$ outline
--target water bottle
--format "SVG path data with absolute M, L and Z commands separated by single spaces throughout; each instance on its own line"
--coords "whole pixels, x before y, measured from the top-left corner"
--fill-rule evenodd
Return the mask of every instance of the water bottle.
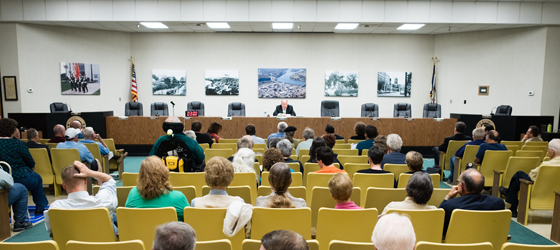
M 547 132 L 550 133 L 552 132 L 552 124 L 549 123 L 547 127 Z
M 268 111 L 264 110 L 264 117 L 267 117 L 267 112 Z

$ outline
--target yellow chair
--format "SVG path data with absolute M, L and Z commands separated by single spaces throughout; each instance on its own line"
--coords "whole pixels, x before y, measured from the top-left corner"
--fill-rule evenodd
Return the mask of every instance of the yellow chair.
M 500 186 L 507 188 L 509 188 L 510 182 L 513 175 L 519 171 L 525 172 L 527 175 L 533 169 L 537 167 L 541 164 L 540 158 L 536 156 L 534 157 L 521 157 L 513 156 L 509 158 L 505 171 L 494 171 L 494 178 L 493 193 L 497 194 L 496 192 Z
M 551 159 L 551 158 L 547 156 L 543 158 L 543 162 L 548 161 L 552 160 Z
M 218 156 L 226 158 L 226 159 L 233 155 L 234 151 L 230 148 L 228 148 L 216 149 L 216 146 L 214 146 L 210 149 L 207 149 L 203 152 L 205 152 L 205 162 L 216 156 Z M 215 144 L 213 145 L 217 145 L 219 144 Z
M 215 145 L 220 144 L 235 144 L 237 143 L 239 139 L 226 139 L 222 138 L 218 141 L 220 142 Z
M 541 158 L 542 154 L 542 151 L 538 150 L 519 150 L 516 152 L 516 156 L 521 157 L 536 157 L 534 156 Z
M 302 173 L 298 172 L 293 172 L 291 173 L 292 177 L 292 182 L 290 186 L 291 187 L 303 186 L 302 185 Z M 268 171 L 264 171 L 262 176 L 261 183 L 262 186 L 271 186 L 269 181 L 268 179 L 269 173 Z
M 293 160 L 297 161 L 298 159 L 297 155 L 294 154 L 290 155 L 289 159 L 290 158 Z
M 301 173 L 300 166 L 300 164 L 296 162 L 291 162 L 293 163 L 286 163 L 290 168 L 291 169 L 295 172 Z
M 196 196 L 201 198 L 202 194 L 202 188 L 206 185 L 205 174 L 204 172 L 190 173 L 184 173 L 170 172 L 169 175 L 169 179 L 172 185 L 175 186 L 194 186 L 196 189 Z
M 55 181 L 55 191 L 57 188 L 60 195 L 61 191 L 62 179 L 61 174 L 62 170 L 66 167 L 74 164 L 74 161 L 81 161 L 78 149 L 72 148 L 74 149 L 61 149 L 51 148 L 52 167 Z M 60 246 L 62 248 L 64 247 Z
M 145 250 L 144 243 L 140 240 L 121 241 L 117 242 L 88 242 L 69 240 L 66 246 L 66 250 L 96 250 L 100 249 L 107 250 Z
M 266 150 L 266 144 L 254 144 L 253 149 L 253 150 L 258 149 L 262 149 Z
M 351 149 L 351 144 L 342 144 L 336 143 L 333 147 L 333 149 Z
M 298 157 L 300 161 L 302 161 L 303 164 L 302 157 L 304 156 L 308 156 L 309 158 L 309 150 L 311 149 L 300 149 Z
M 258 162 L 261 166 L 263 163 L 263 155 L 255 155 L 255 160 L 256 158 Z
M 346 166 L 347 163 L 359 163 L 368 164 L 368 157 L 367 155 L 355 156 L 343 155 L 339 155 L 337 158 L 342 165 L 345 166 Z M 346 145 L 348 145 L 347 143 Z
M 449 170 L 449 164 L 451 157 L 455 155 L 456 151 L 468 142 L 470 141 L 468 140 L 450 140 L 446 152 L 440 152 L 440 161 L 439 165 L 440 169 L 447 170 Z M 442 156 L 443 153 L 443 158 Z
M 95 159 L 96 159 L 101 163 L 103 172 L 109 174 L 108 157 L 106 156 L 101 156 L 100 150 L 98 144 L 94 143 L 83 143 L 88 149 Z
M 292 151 L 291 155 L 296 155 L 296 150 L 294 147 L 293 149 L 294 145 L 293 143 L 292 146 Z M 296 160 L 298 159 L 293 159 Z
M 45 145 L 49 146 L 51 149 L 56 148 L 58 144 L 59 143 L 45 143 Z
M 457 244 L 437 243 L 421 241 L 416 243 L 416 250 L 492 250 L 494 249 L 491 243 L 489 242 L 478 243 L 468 244 Z
M 335 174 L 327 173 L 309 173 L 307 177 L 307 186 L 306 184 L 307 191 L 308 203 L 311 203 L 312 197 L 312 192 L 314 187 L 328 187 L 328 183 L 330 179 Z
M 251 190 L 251 198 L 250 203 L 253 205 L 257 204 L 256 203 L 257 191 L 257 184 L 256 177 L 255 173 L 234 173 L 234 178 L 232 182 L 231 181 L 230 186 L 249 186 Z
M 333 153 L 339 155 L 339 156 L 344 155 L 351 155 L 358 156 L 358 149 L 339 149 L 333 148 Z
M 117 191 L 118 207 L 125 207 L 126 202 L 129 195 L 130 191 L 134 186 L 121 186 L 123 187 L 117 186 Z M 95 190 L 94 194 L 98 193 Z M 98 185 L 97 187 L 99 187 Z
M 397 188 L 406 188 L 407 185 L 409 180 L 412 175 L 412 174 L 401 173 L 399 178 L 399 182 L 398 183 Z M 430 174 L 431 180 L 432 178 L 433 188 L 439 188 L 440 184 L 440 175 L 438 174 Z
M 119 240 L 125 240 L 123 241 L 140 239 L 144 242 L 146 249 L 151 249 L 157 227 L 168 222 L 176 221 L 178 220 L 176 211 L 174 207 L 151 208 L 128 208 L 120 207 L 116 210 L 119 232 Z
M 300 162 L 303 164 L 307 163 L 309 161 L 310 157 L 309 153 L 304 155 L 301 155 L 301 150 L 300 152 Z
M 234 154 L 237 150 L 237 144 L 235 143 L 222 143 L 220 139 L 220 143 L 213 144 L 212 149 L 231 149 Z
M 405 173 L 410 171 L 409 167 L 405 164 L 385 164 L 383 168 L 383 170 L 391 172 L 394 174 L 395 181 L 398 181 L 398 177 L 399 178 L 401 173 Z
M 470 163 L 474 164 L 474 160 L 480 146 L 478 145 L 466 145 L 465 150 L 462 158 L 456 158 L 455 166 L 459 166 L 457 170 L 458 171 L 457 178 L 454 179 L 457 179 L 460 175 L 461 173 L 465 171 L 466 164 Z M 459 159 L 459 161 L 457 164 L 457 159 Z
M 42 177 L 43 185 L 47 184 L 48 185 L 54 185 L 55 198 L 59 196 L 61 192 L 60 187 L 55 184 L 55 178 L 52 167 L 51 161 L 48 154 L 47 150 L 44 148 L 29 148 L 29 153 L 30 151 L 32 157 L 35 162 L 35 167 L 34 171 Z
M 510 150 L 505 151 L 487 150 L 484 155 L 483 161 L 479 168 L 480 173 L 484 176 L 485 182 L 484 187 L 492 187 L 494 179 L 494 170 L 500 171 L 505 170 L 509 159 L 513 154 Z
M 124 172 L 122 175 L 122 185 L 125 186 L 135 186 L 137 185 L 137 181 L 139 174 L 140 173 L 134 173 Z
M 394 185 L 394 178 L 392 173 L 380 174 L 367 174 L 355 173 L 353 179 L 353 183 L 354 187 L 358 187 L 362 190 L 361 195 L 361 202 L 360 206 L 364 206 L 366 199 L 366 192 L 369 187 L 389 188 L 393 189 Z
M 554 191 L 560 190 L 560 183 L 558 180 L 558 176 L 560 176 L 560 167 L 556 166 L 541 166 L 537 175 L 537 181 L 533 183 L 533 182 L 525 180 L 521 180 L 521 184 L 519 196 L 518 215 L 517 222 L 527 226 L 528 212 L 531 210 L 554 210 L 555 196 Z
M 301 198 L 305 200 L 306 200 L 306 188 L 302 186 L 299 186 L 295 187 L 289 187 L 288 190 L 289 194 L 296 198 Z M 271 187 L 269 186 L 259 186 L 258 191 L 258 196 L 266 196 L 271 194 Z
M 311 208 L 294 208 L 290 209 L 278 208 L 265 208 L 255 207 L 253 209 L 252 226 L 251 239 L 261 239 L 267 233 L 276 230 L 291 230 L 301 235 L 304 239 L 309 240 L 311 239 Z
M 344 165 L 343 163 L 344 169 L 348 174 L 351 179 L 353 179 L 354 174 L 359 170 L 368 169 L 371 167 L 368 163 L 345 163 Z
M 319 211 L 317 226 L 316 240 L 318 241 L 321 250 L 328 250 L 331 240 L 340 240 L 356 242 L 367 242 L 371 244 L 372 233 L 378 219 L 378 213 L 377 209 L 361 209 L 349 210 L 341 209 L 321 208 Z
M 39 139 L 39 144 L 45 144 L 51 139 Z
M 124 149 L 116 149 L 116 146 L 113 139 L 111 138 L 106 138 L 108 139 L 104 139 L 104 141 L 110 151 L 113 152 L 114 156 L 119 157 L 124 153 Z M 114 158 L 113 158 L 109 160 L 109 169 L 117 169 L 119 173 L 119 177 L 121 178 L 122 174 L 124 171 L 124 161 L 119 162 Z
M 491 242 L 495 250 L 499 250 L 504 243 L 507 242 L 508 234 L 511 221 L 511 212 L 509 209 L 493 211 L 482 211 L 455 209 L 452 213 L 445 240 L 445 243 L 458 244 L 475 243 L 486 242 Z
M 521 150 L 537 151 L 541 151 L 542 152 L 541 159 L 543 159 L 546 155 L 547 157 L 548 147 L 549 146 L 530 146 L 526 145 L 522 147 Z
M 205 150 L 210 148 L 209 143 L 199 143 L 199 146 L 204 150 Z
M 304 166 L 303 181 L 303 185 L 306 186 L 307 186 L 307 181 L 309 172 L 310 173 L 315 172 L 321 169 L 318 163 L 305 163 Z M 338 163 L 334 163 L 334 166 L 340 168 L 340 165 Z
M 356 144 L 360 142 L 365 141 L 363 140 L 349 139 L 347 143 L 350 144 Z
M 196 190 L 195 186 L 175 186 L 172 188 L 176 191 L 178 191 L 184 194 L 186 198 L 190 205 L 194 198 L 196 198 Z
M 230 240 L 226 239 L 220 239 L 222 240 L 204 241 L 197 241 L 195 250 L 230 250 L 232 249 L 232 245 Z
M 224 219 L 226 215 L 227 208 L 203 208 L 185 207 L 184 214 L 186 214 L 184 222 L 193 227 L 196 232 L 197 240 L 200 241 L 211 241 L 215 240 L 228 239 L 231 243 L 234 250 L 241 250 L 242 243 L 245 238 L 245 230 L 242 230 L 232 237 L 227 237 L 223 232 Z
M 307 205 L 311 208 L 312 214 L 312 227 L 317 227 L 317 221 L 318 215 L 320 208 L 332 208 L 334 209 L 336 205 L 336 201 L 332 198 L 329 187 L 313 187 L 311 196 L 308 196 Z M 354 187 L 350 200 L 353 201 L 356 205 L 360 205 L 360 188 Z
M 70 240 L 76 240 L 90 242 L 115 242 L 116 240 L 113 228 L 113 224 L 110 217 L 108 209 L 104 208 L 80 209 L 67 209 L 49 208 L 48 213 L 49 219 L 54 241 L 56 241 L 60 249 L 66 249 L 66 243 Z M 76 222 L 76 218 L 79 218 L 79 223 Z M 119 229 L 120 227 L 120 220 L 119 222 Z
M 517 145 L 506 145 L 507 150 L 511 150 L 513 152 L 512 156 L 515 156 L 517 151 L 520 149 Z
M 439 207 L 447 195 L 449 193 L 450 189 L 444 188 L 434 188 L 433 191 L 432 195 L 430 199 L 427 203 L 428 205 L 432 205 L 436 207 Z
M 226 188 L 226 192 L 231 196 L 237 196 L 243 199 L 247 204 L 251 204 L 252 198 L 251 189 L 249 186 L 245 185 L 243 186 L 229 186 Z M 212 188 L 208 186 L 204 186 L 202 192 L 202 196 L 208 195 L 211 189 Z
M 503 140 L 499 143 L 506 145 L 506 148 L 509 144 L 510 145 L 518 146 L 520 150 L 524 145 L 525 144 L 521 141 L 509 141 Z
M 51 240 L 45 240 L 47 241 L 27 242 L 0 242 L 0 249 L 7 250 L 27 250 L 31 249 L 36 250 L 59 250 L 58 244 L 55 241 Z
M 374 250 L 375 248 L 373 243 L 355 242 L 341 241 L 337 240 L 333 240 L 329 242 L 328 250 Z
M 387 209 L 386 214 L 394 213 L 403 214 L 407 214 L 411 221 L 414 228 L 415 233 L 416 237 L 416 241 L 424 241 L 441 243 L 443 233 L 443 229 L 445 216 L 445 212 L 443 209 L 427 210 L 418 210 L 396 209 Z
M 262 177 L 261 169 L 260 168 L 260 164 L 257 162 L 255 162 L 253 166 L 255 173 L 258 175 L 259 179 Z
M 525 146 L 541 146 L 548 147 L 549 142 L 547 141 L 529 141 L 525 143 Z
M 509 243 L 505 243 L 504 245 L 503 243 L 501 250 L 530 250 L 534 249 L 537 250 L 541 249 L 552 250 L 558 250 L 560 249 L 560 245 L 531 245 L 523 244 Z
M 246 239 L 245 241 L 244 239 L 242 246 L 242 250 L 259 250 L 261 245 L 261 241 L 260 240 Z M 314 240 L 307 240 L 307 245 L 308 243 L 309 250 L 319 250 L 319 245 L 318 241 Z
M 402 201 L 406 198 L 407 194 L 405 189 L 395 188 L 384 188 L 371 187 L 367 188 L 365 202 L 363 208 L 375 208 L 379 211 L 383 211 L 386 206 L 391 202 L 396 201 Z
M 336 139 L 335 141 L 335 145 L 338 144 L 346 144 L 346 143 L 345 139 Z

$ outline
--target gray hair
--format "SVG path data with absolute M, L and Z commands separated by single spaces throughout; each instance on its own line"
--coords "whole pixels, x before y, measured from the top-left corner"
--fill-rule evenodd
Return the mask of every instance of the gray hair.
M 251 136 L 244 136 L 238 140 L 237 145 L 237 149 L 239 150 L 243 148 L 247 148 L 250 149 L 252 148 L 254 143 L 253 142 Z
M 255 158 L 255 154 L 251 149 L 247 148 L 240 148 L 236 154 L 234 156 L 232 163 L 234 170 L 234 172 L 255 172 L 254 168 Z M 258 179 L 258 174 L 257 177 Z
M 196 245 L 196 235 L 195 231 L 189 224 L 182 222 L 174 221 L 159 226 L 156 231 L 155 237 L 153 243 L 153 250 L 194 250 Z
M 190 138 L 196 141 L 196 133 L 192 130 L 186 130 L 188 131 L 184 131 L 184 134 L 188 136 Z
M 485 135 L 484 127 L 478 127 L 473 130 L 472 134 L 474 138 L 472 139 L 484 139 Z
M 414 229 L 409 217 L 396 213 L 392 213 L 383 216 L 379 219 L 373 231 L 372 238 L 373 243 L 378 250 L 413 250 L 416 244 L 416 239 Z
M 32 128 L 28 129 L 27 130 L 27 139 L 30 141 L 35 138 L 38 134 L 38 131 L 36 129 Z
M 289 140 L 285 139 L 282 139 L 277 143 L 276 148 L 277 148 L 281 151 L 283 156 L 285 157 L 289 157 L 291 155 L 292 151 L 292 145 Z
M 269 148 L 277 148 L 277 143 L 281 140 L 283 139 L 279 137 L 274 137 L 275 138 L 271 138 L 269 141 Z
M 91 139 L 94 133 L 94 129 L 91 127 L 85 127 L 87 128 L 83 129 L 82 134 L 85 140 L 86 139 Z
M 549 142 L 548 148 L 554 151 L 555 151 L 555 155 L 556 155 L 560 154 L 560 139 L 554 139 Z
M 278 132 L 284 132 L 284 131 L 288 126 L 289 125 L 285 122 L 279 122 L 277 126 Z
M 393 151 L 400 152 L 403 142 L 402 143 L 402 138 L 397 134 L 390 134 L 387 137 L 387 139 L 386 143 L 388 147 L 389 148 Z
M 174 116 L 172 116 L 168 117 L 165 121 L 165 122 L 180 123 L 181 123 L 180 119 L 178 117 Z
M 414 202 L 420 205 L 426 204 L 430 199 L 432 195 L 433 191 L 433 185 L 432 180 L 429 174 L 421 171 L 417 171 L 411 176 L 406 187 L 407 196 L 413 198 Z
M 302 135 L 305 140 L 312 139 L 314 138 L 314 130 L 308 127 L 306 127 L 303 131 Z

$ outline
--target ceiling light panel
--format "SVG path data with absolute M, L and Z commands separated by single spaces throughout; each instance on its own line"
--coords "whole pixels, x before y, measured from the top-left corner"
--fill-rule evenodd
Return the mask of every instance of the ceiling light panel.
M 276 30 L 291 30 L 293 27 L 293 23 L 272 23 L 272 28 Z
M 424 24 L 405 24 L 401 25 L 401 26 L 396 29 L 398 30 L 416 30 L 421 28 L 426 25 Z
M 340 30 L 352 30 L 357 28 L 359 24 L 357 23 L 339 23 L 335 28 L 335 29 Z
M 228 23 L 207 23 L 207 26 L 213 29 L 229 29 L 230 27 Z
M 140 24 L 146 27 L 146 28 L 155 29 L 164 29 L 168 28 L 167 26 L 160 22 L 141 22 Z

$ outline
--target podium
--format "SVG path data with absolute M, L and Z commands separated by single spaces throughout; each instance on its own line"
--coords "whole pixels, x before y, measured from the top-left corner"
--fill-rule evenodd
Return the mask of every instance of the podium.
M 75 116 L 79 117 L 84 120 L 87 127 L 93 127 L 97 134 L 98 132 L 102 138 L 107 138 L 105 117 L 109 116 L 113 116 L 113 111 L 102 111 L 100 112 L 84 112 L 72 114 L 70 112 L 66 113 L 9 113 L 7 117 L 14 119 L 18 122 L 18 128 L 22 127 L 29 128 L 34 128 L 42 132 L 44 138 L 53 138 L 54 134 L 53 129 L 55 125 L 60 124 L 68 128 L 69 123 L 76 118 Z

